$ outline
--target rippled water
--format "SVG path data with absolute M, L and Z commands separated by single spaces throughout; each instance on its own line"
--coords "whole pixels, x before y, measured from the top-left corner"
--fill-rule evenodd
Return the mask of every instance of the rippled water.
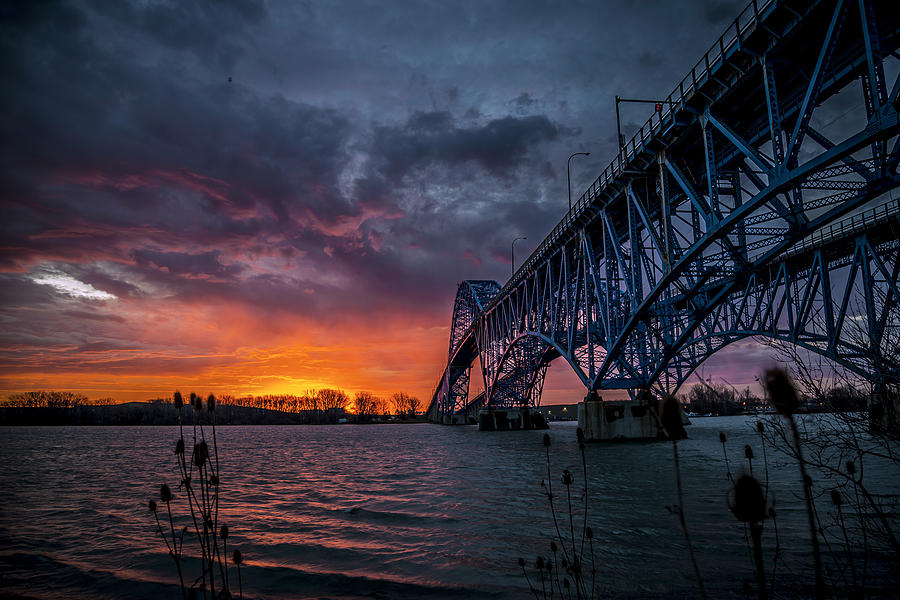
M 473 428 L 424 425 L 374 425 L 370 426 L 219 427 L 218 443 L 223 462 L 222 520 L 230 525 L 232 546 L 240 546 L 247 562 L 241 573 L 247 598 L 529 598 L 516 558 L 548 554 L 553 525 L 540 484 L 547 476 L 541 432 L 480 433 Z M 164 482 L 177 483 L 173 447 L 178 428 L 157 427 L 0 428 L 0 489 L 0 594 L 11 598 L 165 598 L 178 596 L 176 573 L 145 504 Z M 675 502 L 670 443 L 589 444 L 589 518 L 597 543 L 598 585 L 606 597 L 680 597 L 697 595 L 678 519 L 664 508 Z M 763 455 L 750 418 L 699 419 L 679 446 L 690 531 L 706 583 L 716 597 L 738 597 L 753 574 L 743 530 L 727 511 L 727 483 L 718 432 L 727 432 L 733 467 L 748 443 Z M 796 465 L 769 454 L 779 513 L 779 529 L 786 552 L 780 576 L 793 587 L 809 581 L 810 561 Z M 576 472 L 576 488 L 582 487 L 573 423 L 554 423 L 551 430 L 554 481 L 566 466 Z

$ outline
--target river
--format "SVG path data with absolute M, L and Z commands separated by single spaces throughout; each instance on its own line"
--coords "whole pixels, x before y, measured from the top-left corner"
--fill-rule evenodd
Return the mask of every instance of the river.
M 229 548 L 239 547 L 246 559 L 242 572 L 244 598 L 530 598 L 517 558 L 523 556 L 531 566 L 538 553 L 547 556 L 555 529 L 541 484 L 547 477 L 541 431 L 482 433 L 473 428 L 426 425 L 220 427 L 217 434 L 223 485 L 220 519 L 230 526 Z M 172 449 L 179 433 L 173 427 L 0 427 L 0 596 L 15 598 L 178 598 L 177 575 L 146 504 L 166 481 L 173 487 L 178 512 L 183 513 Z M 666 441 L 587 445 L 589 520 L 596 542 L 597 586 L 602 598 L 695 597 L 696 585 L 678 518 L 665 507 L 675 503 L 672 445 Z M 729 483 L 718 434 L 727 433 L 730 465 L 735 472 L 748 470 L 742 447 L 749 443 L 755 452 L 754 470 L 762 478 L 762 447 L 753 427 L 756 417 L 697 418 L 679 447 L 687 523 L 705 584 L 713 597 L 744 597 L 744 585 L 754 581 L 743 527 L 728 511 Z M 776 589 L 807 590 L 812 570 L 797 464 L 768 450 L 768 460 L 783 555 L 776 572 Z M 573 423 L 553 423 L 550 430 L 553 483 L 559 500 L 565 498 L 558 478 L 563 468 L 573 469 L 577 504 L 583 484 Z M 869 484 L 896 485 L 894 470 L 867 464 Z M 773 528 L 769 521 L 764 535 L 768 564 L 774 544 Z M 880 581 L 872 566 L 869 578 L 876 591 L 896 582 Z M 825 498 L 817 503 L 824 522 L 833 508 Z M 557 513 L 567 523 L 566 510 Z

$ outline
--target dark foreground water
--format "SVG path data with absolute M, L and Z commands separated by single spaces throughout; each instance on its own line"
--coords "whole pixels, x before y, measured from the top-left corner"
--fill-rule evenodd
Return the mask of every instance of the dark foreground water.
M 224 487 L 221 511 L 232 532 L 230 547 L 239 546 L 247 562 L 241 573 L 247 598 L 529 598 L 516 558 L 547 554 L 554 527 L 540 483 L 546 478 L 542 432 L 478 433 L 474 428 L 425 425 L 367 426 L 220 427 L 218 431 Z M 145 504 L 166 481 L 178 494 L 173 450 L 177 427 L 52 428 L 0 428 L 0 596 L 35 598 L 179 598 L 176 573 Z M 696 597 L 696 586 L 678 519 L 665 508 L 675 502 L 671 443 L 589 444 L 589 521 L 595 533 L 599 587 L 603 597 Z M 700 567 L 712 597 L 743 597 L 744 582 L 752 582 L 752 568 L 742 526 L 731 517 L 727 507 L 728 484 L 718 432 L 727 433 L 732 468 L 744 466 L 743 446 L 750 443 L 758 457 L 753 468 L 761 470 L 762 447 L 752 427 L 756 418 L 698 418 L 679 447 L 688 524 Z M 811 561 L 796 464 L 769 453 L 784 560 L 778 564 L 777 586 L 794 596 L 811 580 Z M 582 485 L 573 423 L 553 423 L 551 430 L 554 486 L 563 468 L 573 468 L 578 492 Z M 890 467 L 877 472 L 868 466 L 867 481 L 897 481 Z M 891 583 L 874 574 L 875 589 L 890 595 Z M 774 541 L 770 523 L 765 532 L 769 562 Z M 829 521 L 830 504 L 820 501 L 823 521 Z

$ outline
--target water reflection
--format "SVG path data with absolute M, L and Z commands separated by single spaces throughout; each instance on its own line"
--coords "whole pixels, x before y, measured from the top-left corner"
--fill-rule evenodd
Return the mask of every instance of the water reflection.
M 246 596 L 257 598 L 335 597 L 444 598 L 528 597 L 516 558 L 544 553 L 554 531 L 540 484 L 546 476 L 540 432 L 479 433 L 473 429 L 418 425 L 334 427 L 220 427 L 217 434 L 223 469 L 220 520 L 231 528 L 229 546 L 240 547 L 245 556 L 243 579 Z M 9 428 L 2 431 L 0 484 L 8 493 L 0 508 L 0 560 L 4 592 L 39 597 L 118 598 L 124 589 L 133 597 L 166 597 L 177 593 L 175 573 L 145 503 L 167 481 L 177 496 L 177 472 L 171 450 L 177 428 Z M 677 519 L 663 508 L 674 499 L 671 446 L 657 443 L 588 444 L 590 519 L 597 545 L 600 587 L 608 597 L 680 597 L 696 589 Z M 753 578 L 742 527 L 728 512 L 726 471 L 717 434 L 724 429 L 737 457 L 746 443 L 762 455 L 751 418 L 698 419 L 679 446 L 688 517 L 697 556 L 712 594 L 726 597 L 742 593 L 742 581 Z M 802 506 L 795 466 L 782 456 L 769 454 L 770 469 L 785 545 L 784 576 L 809 573 Z M 550 431 L 555 473 L 571 468 L 579 485 L 580 469 L 573 424 L 555 423 Z

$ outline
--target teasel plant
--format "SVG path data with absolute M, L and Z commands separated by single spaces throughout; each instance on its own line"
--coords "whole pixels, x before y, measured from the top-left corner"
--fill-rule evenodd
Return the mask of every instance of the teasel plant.
M 676 501 L 675 505 L 667 505 L 666 509 L 678 517 L 680 526 L 683 532 L 688 553 L 701 598 L 706 599 L 707 595 L 703 579 L 693 548 L 684 508 L 684 498 L 681 477 L 678 444 L 679 440 L 685 439 L 687 435 L 683 421 L 683 416 L 681 404 L 675 397 L 669 396 L 663 402 L 657 418 L 662 432 L 672 443 L 674 473 L 675 477 Z
M 769 591 L 767 587 L 762 548 L 763 521 L 767 518 L 766 501 L 766 495 L 758 479 L 751 474 L 743 474 L 736 479 L 730 493 L 729 506 L 735 517 L 749 528 L 752 545 L 752 553 L 754 569 L 754 574 L 757 584 L 758 596 L 760 600 L 767 600 L 769 596 Z
M 770 596 L 774 594 L 774 586 L 778 567 L 778 563 L 782 553 L 778 528 L 777 512 L 775 508 L 775 499 L 770 486 L 768 455 L 766 447 L 765 432 L 765 424 L 761 420 L 756 422 L 755 426 L 755 430 L 759 437 L 761 447 L 763 454 L 763 463 L 765 479 L 763 486 L 765 494 L 765 500 L 767 508 L 766 516 L 771 520 L 773 526 L 775 546 L 772 557 L 772 568 L 770 580 Z
M 179 490 L 183 491 L 189 512 L 188 523 L 194 527 L 184 526 L 176 533 L 176 519 L 171 508 L 175 498 L 168 484 L 161 484 L 159 498 L 166 508 L 167 529 L 160 519 L 158 501 L 152 500 L 147 504 L 156 521 L 157 530 L 176 566 L 183 600 L 200 597 L 213 600 L 226 600 L 234 597 L 228 575 L 228 550 L 229 527 L 219 522 L 220 478 L 220 467 L 215 418 L 216 400 L 215 395 L 209 395 L 205 403 L 201 397 L 191 392 L 189 399 L 191 423 L 186 426 L 182 415 L 185 402 L 180 392 L 176 391 L 172 401 L 178 416 L 179 437 L 176 442 L 174 452 L 180 479 Z M 185 540 L 195 538 L 199 547 L 201 563 L 200 574 L 196 579 L 185 581 L 184 564 Z M 243 598 L 240 567 L 244 559 L 239 549 L 235 549 L 230 560 L 236 568 L 238 583 L 238 598 Z M 188 453 L 185 437 L 185 428 L 192 432 L 191 444 L 192 450 Z M 204 407 L 208 417 L 208 427 L 203 422 Z
M 724 432 L 719 432 L 719 441 L 722 446 L 726 469 L 726 477 L 731 483 L 728 501 L 730 509 L 736 518 L 744 524 L 744 535 L 753 565 L 759 598 L 765 598 L 774 596 L 774 584 L 778 563 L 781 553 L 774 498 L 769 486 L 769 465 L 763 435 L 765 428 L 763 422 L 758 421 L 754 428 L 760 437 L 763 453 L 763 464 L 765 475 L 765 482 L 760 482 L 753 472 L 753 461 L 755 457 L 752 447 L 748 443 L 743 448 L 749 474 L 742 474 L 736 479 L 731 469 L 726 447 L 727 437 Z M 773 525 L 775 541 L 771 576 L 767 578 L 762 563 L 762 539 L 763 524 L 765 520 L 770 520 Z M 758 498 L 757 489 L 762 492 L 762 500 Z M 767 581 L 769 585 L 768 590 L 764 587 Z
M 558 510 L 553 488 L 553 479 L 550 455 L 551 437 L 545 433 L 543 439 L 547 472 L 547 479 L 540 484 L 549 503 L 556 536 L 549 543 L 550 556 L 538 555 L 533 564 L 534 571 L 530 574 L 528 562 L 523 558 L 518 558 L 518 564 L 534 597 L 546 599 L 561 598 L 584 600 L 597 598 L 596 585 L 597 568 L 592 529 L 588 524 L 588 483 L 584 431 L 579 427 L 576 431 L 582 469 L 583 483 L 581 493 L 580 515 L 575 514 L 579 511 L 577 495 L 573 499 L 573 488 L 575 484 L 575 475 L 568 469 L 563 470 L 560 481 L 565 491 L 565 514 Z
M 788 424 L 791 436 L 789 441 L 796 457 L 801 475 L 811 541 L 815 574 L 815 596 L 817 600 L 824 598 L 825 588 L 816 514 L 812 493 L 812 480 L 807 472 L 806 463 L 803 456 L 803 450 L 795 416 L 800 404 L 796 389 L 785 370 L 775 368 L 765 372 L 765 384 L 769 401 Z

